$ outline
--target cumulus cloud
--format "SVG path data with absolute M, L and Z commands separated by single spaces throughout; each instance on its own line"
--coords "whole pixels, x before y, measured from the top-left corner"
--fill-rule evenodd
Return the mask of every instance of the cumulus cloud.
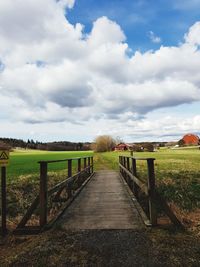
M 186 10 L 197 9 L 200 7 L 200 0 L 193 0 L 187 1 L 189 0 L 172 0 L 172 4 L 174 7 L 174 8 L 182 10 Z
M 197 22 L 192 26 L 190 28 L 187 34 L 185 34 L 185 39 L 186 43 L 190 44 L 194 46 L 196 46 L 200 45 L 200 23 L 199 21 Z
M 95 121 L 108 120 L 129 122 L 142 121 L 147 113 L 162 107 L 169 107 L 200 100 L 200 52 L 198 48 L 200 44 L 200 22 L 195 23 L 184 36 L 184 42 L 178 46 L 170 47 L 161 46 L 158 50 L 142 53 L 137 51 L 131 56 L 128 52 L 130 48 L 126 42 L 125 34 L 119 25 L 105 17 L 98 18 L 94 23 L 90 33 L 84 34 L 84 26 L 78 23 L 74 25 L 69 22 L 64 15 L 66 8 L 73 8 L 74 0 L 62 0 L 58 1 L 52 0 L 21 0 L 11 1 L 0 1 L 0 100 L 12 99 L 12 106 L 6 114 L 8 121 L 13 119 L 30 123 L 55 122 L 62 122 L 67 121 L 78 124 L 91 120 Z M 153 42 L 161 42 L 160 38 L 151 31 L 148 35 Z

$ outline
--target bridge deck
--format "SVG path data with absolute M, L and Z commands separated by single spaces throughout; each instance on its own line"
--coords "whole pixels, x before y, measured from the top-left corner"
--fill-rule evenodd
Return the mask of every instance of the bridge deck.
M 63 215 L 61 220 L 62 228 L 67 229 L 73 230 L 90 229 L 138 229 L 143 227 L 144 225 L 137 210 L 132 201 L 118 173 L 113 171 L 101 171 L 94 174 L 94 175 L 86 186 Z

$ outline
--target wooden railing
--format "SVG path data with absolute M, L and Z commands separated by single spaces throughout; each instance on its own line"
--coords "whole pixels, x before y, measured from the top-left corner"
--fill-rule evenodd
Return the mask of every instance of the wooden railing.
M 79 158 L 75 158 L 59 160 L 43 161 L 38 162 L 40 165 L 40 188 L 39 193 L 16 228 L 15 233 L 37 233 L 41 231 L 51 225 L 60 215 L 62 211 L 54 218 L 48 221 L 48 200 L 51 196 L 51 201 L 58 203 L 58 202 L 65 203 L 65 208 L 70 204 L 90 178 L 93 173 L 93 157 L 83 157 Z M 66 162 L 67 164 L 67 176 L 64 180 L 57 184 L 52 188 L 48 189 L 48 168 L 49 164 L 59 163 Z M 30 219 L 36 209 L 39 209 L 39 225 L 33 226 L 25 226 Z M 76 160 L 77 164 L 77 172 L 73 175 L 73 164 Z M 66 194 L 63 197 L 63 192 Z
M 154 164 L 155 158 L 138 158 L 123 156 L 119 156 L 119 166 L 120 172 L 122 176 L 128 185 L 130 190 L 132 191 L 136 199 L 139 199 L 139 193 L 140 191 L 146 195 L 148 199 L 148 211 L 149 211 L 147 215 L 149 219 L 150 225 L 154 226 L 157 225 L 157 207 L 159 203 L 159 205 L 165 213 L 176 226 L 183 227 L 179 219 L 174 214 L 165 200 L 158 192 L 156 186 Z M 142 181 L 137 174 L 137 161 L 142 161 L 147 161 L 147 177 L 146 181 Z

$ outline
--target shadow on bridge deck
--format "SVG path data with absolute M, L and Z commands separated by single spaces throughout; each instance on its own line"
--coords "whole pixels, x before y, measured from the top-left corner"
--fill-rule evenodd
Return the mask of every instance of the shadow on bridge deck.
M 138 230 L 144 228 L 144 224 L 136 208 L 129 195 L 119 174 L 119 173 L 112 171 L 97 171 L 85 187 L 80 194 L 74 201 L 71 205 L 64 213 L 59 223 L 61 224 L 62 229 L 71 230 L 78 230 L 101 229 L 133 229 Z

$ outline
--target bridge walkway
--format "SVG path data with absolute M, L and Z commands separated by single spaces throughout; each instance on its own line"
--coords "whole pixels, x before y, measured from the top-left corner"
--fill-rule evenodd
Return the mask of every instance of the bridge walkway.
M 138 230 L 144 228 L 144 224 L 125 186 L 123 181 L 118 172 L 104 170 L 106 171 L 97 171 L 81 192 L 64 213 L 60 221 L 63 229 L 70 230 L 78 230 L 101 229 L 133 229 Z

